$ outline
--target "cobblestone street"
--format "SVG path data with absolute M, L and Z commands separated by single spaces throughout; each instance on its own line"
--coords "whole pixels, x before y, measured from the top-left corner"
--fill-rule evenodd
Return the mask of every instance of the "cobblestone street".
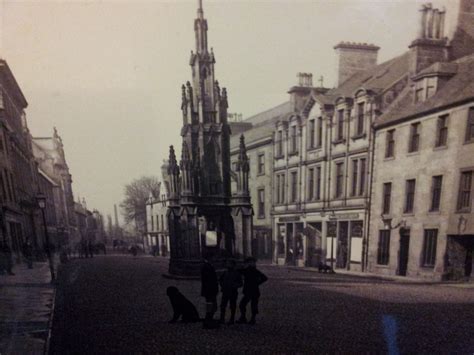
M 168 260 L 161 258 L 108 256 L 74 261 L 62 269 L 57 294 L 50 354 L 77 353 L 316 353 L 326 352 L 356 353 L 398 351 L 402 353 L 473 353 L 472 321 L 474 314 L 474 289 L 450 284 L 421 284 L 386 281 L 339 274 L 332 275 L 320 274 L 313 271 L 261 265 L 260 269 L 270 278 L 262 287 L 260 314 L 255 325 L 226 325 L 217 330 L 203 330 L 201 324 L 167 324 L 172 315 L 171 307 L 165 293 L 167 286 L 176 285 L 196 306 L 203 317 L 203 308 L 199 281 L 179 281 L 166 279 L 161 276 L 167 269 Z

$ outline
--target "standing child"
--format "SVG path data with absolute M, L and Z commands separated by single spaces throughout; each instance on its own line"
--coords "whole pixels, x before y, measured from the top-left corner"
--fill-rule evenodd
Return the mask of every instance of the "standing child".
M 269 279 L 266 276 L 256 268 L 256 259 L 252 257 L 248 257 L 246 261 L 247 266 L 242 272 L 244 279 L 243 294 L 244 296 L 241 300 L 239 305 L 241 316 L 237 323 L 247 323 L 246 314 L 246 307 L 249 302 L 251 303 L 251 308 L 252 316 L 249 322 L 252 325 L 256 323 L 256 316 L 258 313 L 258 305 L 260 294 L 259 286 L 263 283 Z
M 231 317 L 228 324 L 234 324 L 237 305 L 238 292 L 238 288 L 242 287 L 242 277 L 240 273 L 235 269 L 237 263 L 232 259 L 228 259 L 226 264 L 227 269 L 220 278 L 220 283 L 222 294 L 221 301 L 221 305 L 220 322 L 223 323 L 225 322 L 225 316 L 227 305 L 230 302 Z
M 201 268 L 201 296 L 205 298 L 206 304 L 206 313 L 203 325 L 203 328 L 208 329 L 212 329 L 216 328 L 218 324 L 214 322 L 213 316 L 217 309 L 217 304 L 218 284 L 216 272 L 214 266 L 209 262 L 208 257 L 204 257 L 204 262 Z

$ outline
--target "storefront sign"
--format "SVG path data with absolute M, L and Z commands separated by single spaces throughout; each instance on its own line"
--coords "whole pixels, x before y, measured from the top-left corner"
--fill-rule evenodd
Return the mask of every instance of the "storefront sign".
M 281 217 L 279 218 L 279 222 L 291 222 L 300 221 L 300 216 L 289 216 L 287 217 Z
M 321 217 L 323 217 L 328 216 L 330 220 L 354 220 L 359 219 L 359 215 L 358 213 L 354 213 L 336 214 L 331 214 L 323 212 L 321 212 Z

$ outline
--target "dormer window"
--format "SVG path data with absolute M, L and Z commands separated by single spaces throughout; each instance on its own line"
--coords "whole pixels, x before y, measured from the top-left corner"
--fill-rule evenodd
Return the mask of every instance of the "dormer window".
M 361 103 L 359 103 L 357 107 L 357 119 L 356 134 L 359 136 L 363 134 L 364 132 L 364 121 L 365 115 L 364 117 L 365 103 L 363 102 Z
M 291 129 L 291 141 L 290 139 L 291 147 L 291 153 L 296 153 L 298 152 L 297 145 L 297 128 L 296 126 L 292 126 Z
M 343 140 L 344 136 L 344 110 L 342 109 L 338 111 L 337 124 L 337 140 L 339 141 Z
M 416 83 L 415 96 L 415 103 L 423 102 L 424 101 L 425 93 L 424 85 L 424 81 L 423 80 L 421 81 Z

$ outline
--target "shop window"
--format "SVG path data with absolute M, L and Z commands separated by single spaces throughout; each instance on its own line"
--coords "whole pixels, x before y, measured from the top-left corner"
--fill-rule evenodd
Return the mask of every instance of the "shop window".
M 425 229 L 424 234 L 423 250 L 422 259 L 422 265 L 425 267 L 429 267 L 431 268 L 435 266 L 436 259 L 437 241 L 438 229 Z
M 388 265 L 389 261 L 390 241 L 390 230 L 380 230 L 379 233 L 378 249 L 377 256 L 377 263 L 380 265 Z

